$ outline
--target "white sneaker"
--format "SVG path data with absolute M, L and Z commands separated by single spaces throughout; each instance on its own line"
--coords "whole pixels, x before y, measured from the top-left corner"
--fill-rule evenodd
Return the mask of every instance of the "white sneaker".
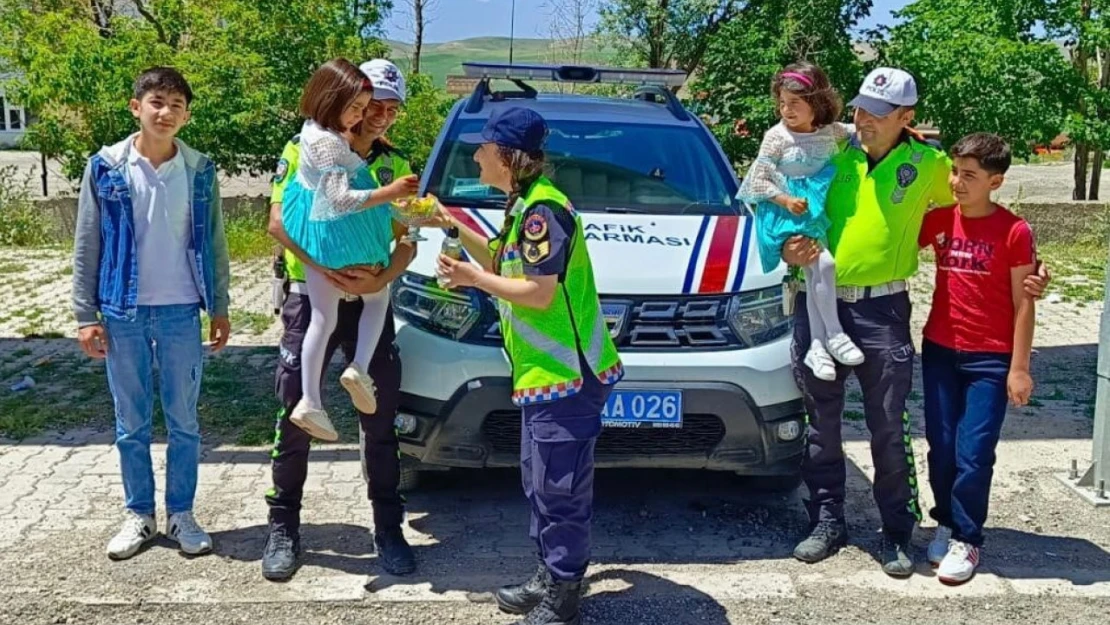
M 861 350 L 857 347 L 847 334 L 842 332 L 830 338 L 827 342 L 828 350 L 835 360 L 847 366 L 856 366 L 862 364 L 865 359 L 864 355 Z
M 153 516 L 141 515 L 128 511 L 128 515 L 118 533 L 112 538 L 107 547 L 107 556 L 113 560 L 123 560 L 128 559 L 135 555 L 143 545 L 157 537 L 157 526 Z
M 980 552 L 979 548 L 957 540 L 953 540 L 949 550 L 938 570 L 938 578 L 941 583 L 948 585 L 956 585 L 964 583 L 973 577 L 980 560 Z
M 933 539 L 929 544 L 927 550 L 927 557 L 928 561 L 934 568 L 939 567 L 942 562 L 949 552 L 950 544 L 952 537 L 952 529 L 942 525 L 938 525 Z
M 371 416 L 377 412 L 376 389 L 372 378 L 353 365 L 349 365 L 341 376 L 340 381 L 351 397 L 352 402 L 358 411 Z
M 826 381 L 832 381 L 836 379 L 836 371 L 835 364 L 829 354 L 824 347 L 819 341 L 814 341 L 806 355 L 803 363 L 810 368 L 818 379 Z
M 338 434 L 325 411 L 308 407 L 303 398 L 293 410 L 289 421 L 315 438 L 328 442 L 338 441 Z
M 181 512 L 170 516 L 167 522 L 166 537 L 178 543 L 183 552 L 190 555 L 200 555 L 212 551 L 212 539 L 196 522 L 192 512 Z

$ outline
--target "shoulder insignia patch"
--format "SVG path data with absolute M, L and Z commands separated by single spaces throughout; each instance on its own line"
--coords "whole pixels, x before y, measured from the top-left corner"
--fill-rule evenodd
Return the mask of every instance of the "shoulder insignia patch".
M 273 184 L 279 184 L 283 182 L 288 172 L 289 162 L 283 158 L 279 160 L 273 179 Z
M 548 233 L 548 225 L 544 216 L 537 213 L 533 213 L 526 218 L 523 228 L 524 236 L 528 241 L 540 241 L 545 239 Z
M 550 256 L 550 241 L 545 241 L 539 242 L 525 241 L 522 248 L 524 259 L 531 264 L 535 264 L 541 262 Z
M 899 166 L 897 170 L 897 180 L 899 187 L 904 189 L 907 188 L 915 182 L 918 176 L 918 170 L 914 165 L 906 163 Z
M 376 176 L 380 185 L 388 185 L 394 181 L 394 169 L 387 167 L 379 167 L 376 172 Z

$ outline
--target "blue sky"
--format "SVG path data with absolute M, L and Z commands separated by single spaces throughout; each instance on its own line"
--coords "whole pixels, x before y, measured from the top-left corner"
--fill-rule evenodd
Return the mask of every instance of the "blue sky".
M 483 36 L 508 36 L 510 31 L 510 18 L 511 0 L 439 0 L 435 20 L 428 26 L 425 37 L 428 42 L 441 42 Z M 528 38 L 546 37 L 544 0 L 516 0 L 516 36 Z M 908 4 L 908 0 L 875 0 L 871 18 L 864 26 L 890 22 L 890 12 Z M 412 34 L 404 31 L 402 19 L 395 15 L 386 25 L 386 35 L 391 38 L 411 41 Z

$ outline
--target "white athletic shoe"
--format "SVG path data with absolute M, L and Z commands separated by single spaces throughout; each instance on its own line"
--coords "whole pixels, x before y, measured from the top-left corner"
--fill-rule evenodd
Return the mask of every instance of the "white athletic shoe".
M 927 550 L 927 560 L 934 568 L 939 567 L 942 562 L 949 552 L 950 544 L 952 537 L 952 529 L 943 525 L 939 525 L 936 530 L 933 540 L 929 544 Z
M 325 411 L 308 407 L 303 399 L 298 403 L 290 416 L 290 422 L 316 438 L 328 442 L 338 441 L 338 434 Z
M 810 368 L 818 379 L 826 381 L 832 381 L 836 379 L 836 369 L 833 360 L 820 341 L 813 341 L 810 348 L 805 357 L 804 364 Z
M 827 342 L 828 350 L 835 360 L 847 366 L 856 366 L 862 364 L 865 359 L 864 355 L 861 350 L 857 347 L 847 334 L 842 332 L 830 338 Z
M 196 522 L 192 512 L 182 512 L 172 515 L 168 518 L 166 536 L 179 544 L 181 550 L 188 555 L 200 555 L 212 551 L 212 539 Z
M 351 397 L 352 402 L 358 411 L 371 416 L 377 412 L 376 389 L 372 378 L 352 364 L 346 368 L 341 376 L 340 381 Z
M 968 581 L 973 577 L 980 560 L 980 552 L 979 548 L 957 540 L 953 540 L 949 550 L 938 570 L 938 578 L 941 583 L 948 585 L 957 585 Z
M 143 545 L 157 537 L 157 526 L 153 516 L 141 515 L 128 511 L 127 516 L 119 532 L 112 538 L 107 547 L 107 556 L 113 560 L 125 560 L 135 555 Z

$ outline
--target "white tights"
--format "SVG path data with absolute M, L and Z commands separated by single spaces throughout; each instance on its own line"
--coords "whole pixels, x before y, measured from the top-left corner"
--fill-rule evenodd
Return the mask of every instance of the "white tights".
M 311 307 L 311 319 L 303 341 L 301 368 L 303 395 L 306 407 L 322 410 L 321 378 L 325 364 L 324 360 L 329 341 L 336 328 L 338 320 L 338 307 L 344 293 L 333 285 L 321 274 L 310 268 L 306 268 L 306 284 Z M 389 300 L 389 289 L 383 289 L 377 293 L 361 296 L 363 308 L 359 321 L 358 334 L 354 364 L 364 373 L 368 372 L 370 361 L 383 331 Z
M 838 316 L 835 260 L 826 248 L 821 253 L 816 262 L 803 268 L 807 289 L 806 303 L 811 336 L 811 341 L 820 341 L 824 346 L 828 339 L 843 332 Z

